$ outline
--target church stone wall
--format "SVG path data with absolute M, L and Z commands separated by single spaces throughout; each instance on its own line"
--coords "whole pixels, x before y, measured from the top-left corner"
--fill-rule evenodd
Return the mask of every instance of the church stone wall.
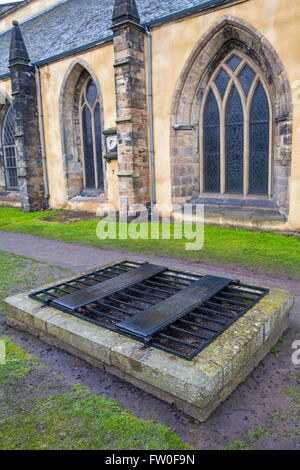
M 237 18 L 259 32 L 263 45 L 265 40 L 272 46 L 285 68 L 292 95 L 292 118 L 286 122 L 279 122 L 274 139 L 275 153 L 280 161 L 275 176 L 276 185 L 282 185 L 282 200 L 289 199 L 288 221 L 278 227 L 283 230 L 300 230 L 300 76 L 299 43 L 300 2 L 296 0 L 249 0 L 229 6 L 151 27 L 152 44 L 153 113 L 155 158 L 155 175 L 157 202 L 172 204 L 175 196 L 184 201 L 191 193 L 199 174 L 198 163 L 198 142 L 197 129 L 186 126 L 176 130 L 179 139 L 187 150 L 185 156 L 180 150 L 179 144 L 171 153 L 172 135 L 172 105 L 178 81 L 196 45 L 204 35 L 225 17 Z M 64 79 L 69 69 L 78 60 L 86 61 L 99 80 L 103 99 L 104 129 L 116 128 L 117 110 L 115 83 L 115 73 L 114 64 L 116 60 L 113 42 L 63 59 L 41 67 L 41 75 L 47 161 L 50 193 L 50 203 L 52 207 L 65 208 L 79 207 L 68 200 L 65 183 L 61 139 L 60 114 L 60 94 Z M 119 206 L 119 163 L 115 160 L 107 164 L 107 199 Z M 172 193 L 172 174 L 171 161 L 173 157 L 178 163 L 178 167 L 173 174 L 173 180 L 182 183 L 185 188 L 177 194 Z M 95 206 L 90 202 L 86 202 L 79 208 L 95 210 Z M 191 155 L 193 160 L 192 165 L 183 164 Z M 6 87 L 6 81 L 0 81 L 0 90 Z M 287 91 L 283 82 L 282 96 Z M 266 227 L 262 219 L 260 229 Z
M 288 204 L 285 198 L 289 197 L 289 209 L 287 222 L 278 224 L 278 229 L 287 230 L 300 230 L 300 135 L 299 131 L 300 121 L 300 90 L 299 33 L 297 28 L 291 28 L 291 24 L 297 24 L 300 20 L 300 3 L 296 0 L 283 0 L 279 2 L 272 0 L 253 0 L 236 5 L 216 10 L 209 13 L 158 26 L 152 30 L 153 84 L 153 88 L 156 192 L 158 203 L 172 203 L 175 196 L 179 203 L 191 198 L 199 177 L 198 156 L 198 139 L 197 128 L 190 126 L 191 122 L 172 122 L 172 106 L 178 82 L 196 45 L 204 35 L 224 18 L 237 18 L 259 32 L 263 48 L 267 49 L 266 43 L 270 43 L 284 67 L 291 91 L 291 114 L 286 122 L 277 122 L 274 146 L 274 152 L 277 159 L 277 169 L 275 175 L 275 182 L 278 186 L 283 206 Z M 283 81 L 281 95 L 277 106 L 282 108 L 289 92 L 287 84 Z M 205 51 L 205 61 L 212 59 L 215 52 L 215 46 L 214 49 Z M 176 181 L 181 189 L 172 194 L 172 185 Z M 172 158 L 178 163 L 172 177 Z M 261 220 L 260 228 L 269 226 Z M 187 93 L 186 100 L 188 99 L 189 85 L 186 81 Z M 177 146 L 172 145 L 175 133 Z M 280 116 L 280 109 L 276 109 L 276 117 Z M 172 127 L 173 123 L 179 126 L 175 131 Z M 281 70 L 279 64 L 277 70 Z

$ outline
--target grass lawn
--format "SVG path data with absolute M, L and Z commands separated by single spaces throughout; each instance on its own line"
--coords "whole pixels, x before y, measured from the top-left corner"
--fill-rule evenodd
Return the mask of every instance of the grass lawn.
M 6 363 L 0 365 L 0 450 L 17 449 L 28 450 L 35 449 L 117 449 L 157 449 L 192 449 L 166 426 L 137 418 L 133 413 L 119 407 L 117 403 L 105 398 L 91 394 L 88 388 L 68 383 L 63 377 L 49 371 L 41 361 L 19 347 L 7 335 L 7 330 L 3 315 L 0 310 L 0 341 L 5 342 L 6 352 Z M 55 267 L 19 256 L 0 251 L 0 300 L 6 296 L 27 289 L 31 289 L 60 278 L 66 277 L 66 271 Z
M 96 229 L 99 217 L 73 223 L 61 223 L 57 217 L 62 211 L 53 211 L 30 213 L 22 213 L 19 209 L 7 208 L 0 208 L 0 230 L 11 231 L 35 235 L 46 238 L 95 246 L 121 249 L 138 253 L 148 253 L 180 258 L 231 265 L 237 265 L 263 272 L 273 274 L 289 276 L 300 280 L 300 240 L 296 237 L 287 237 L 281 234 L 254 232 L 238 229 L 232 229 L 212 226 L 206 227 L 204 233 L 205 239 L 203 248 L 199 251 L 189 251 L 185 250 L 186 239 L 178 240 L 173 237 L 169 240 L 160 239 L 156 240 L 123 240 L 119 239 L 109 240 L 99 240 L 96 235 Z M 54 218 L 51 222 L 39 219 L 51 216 Z M 171 223 L 171 235 L 174 227 Z M 117 224 L 117 233 L 120 228 Z

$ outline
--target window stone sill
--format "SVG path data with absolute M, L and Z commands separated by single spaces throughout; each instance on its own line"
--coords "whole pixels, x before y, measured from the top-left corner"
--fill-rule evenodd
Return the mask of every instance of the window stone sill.
M 251 209 L 274 210 L 279 210 L 279 208 L 274 201 L 266 198 L 260 198 L 256 199 L 249 198 L 245 199 L 241 198 L 227 197 L 226 194 L 223 198 L 204 196 L 188 201 L 188 203 L 195 204 L 199 204 L 210 205 L 218 207 L 226 207 Z
M 104 192 L 97 192 L 97 190 L 89 190 L 91 191 L 86 190 L 68 200 L 71 202 L 97 202 L 101 203 L 102 202 L 106 202 L 107 200 L 106 196 Z
M 202 197 L 188 201 L 189 204 L 204 204 L 205 218 L 218 218 L 220 217 L 237 221 L 238 222 L 250 222 L 254 224 L 266 222 L 279 222 L 283 223 L 287 221 L 287 217 L 281 213 L 278 206 L 273 201 L 266 199 L 246 199 L 226 198 L 222 199 L 208 196 L 209 197 Z

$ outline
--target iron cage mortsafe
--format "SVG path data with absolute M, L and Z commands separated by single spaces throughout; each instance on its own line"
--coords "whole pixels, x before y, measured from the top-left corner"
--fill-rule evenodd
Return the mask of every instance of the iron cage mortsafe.
M 188 360 L 193 358 L 269 292 L 269 289 L 243 284 L 238 281 L 221 277 L 186 272 L 144 262 L 122 261 L 28 295 L 44 304 L 139 341 L 146 347 L 151 346 Z

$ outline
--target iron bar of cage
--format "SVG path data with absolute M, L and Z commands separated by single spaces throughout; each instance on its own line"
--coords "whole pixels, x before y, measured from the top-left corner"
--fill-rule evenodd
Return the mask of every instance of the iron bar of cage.
M 207 338 L 202 336 L 195 332 L 192 332 L 174 325 L 170 325 L 169 328 L 175 331 L 177 331 L 183 334 L 190 335 L 202 340 L 206 340 Z
M 70 292 L 65 289 L 63 289 L 59 287 L 55 287 L 55 290 L 63 293 L 70 294 Z
M 257 294 L 254 293 L 248 290 L 244 290 L 236 288 L 234 288 L 229 286 L 225 288 L 227 290 L 234 293 L 236 292 L 237 293 L 245 293 L 251 295 L 255 297 Z
M 225 302 L 231 305 L 235 305 L 243 307 L 248 306 L 249 305 L 245 303 L 224 298 L 218 295 L 217 294 L 214 298 L 214 299 L 219 300 L 223 302 Z
M 132 316 L 134 314 L 131 312 L 125 311 L 125 310 L 118 307 L 114 306 L 104 303 L 101 302 L 101 307 L 103 307 L 103 306 L 109 309 L 117 311 L 123 314 Z
M 88 321 L 98 326 L 103 327 L 104 327 L 111 330 L 112 331 L 116 330 L 115 329 L 109 325 L 106 325 L 102 323 L 97 320 L 91 318 L 87 318 L 87 317 L 81 314 L 77 311 L 72 311 L 74 312 L 70 312 L 70 314 L 79 318 L 83 320 Z
M 145 283 L 147 283 L 156 286 L 164 287 L 175 290 L 179 291 L 182 289 L 174 286 L 171 286 L 160 283 L 150 280 L 145 280 L 140 282 Z M 157 290 L 160 290 L 161 292 L 165 292 L 169 294 L 173 294 L 169 292 L 161 289 L 162 288 L 157 287 Z
M 95 271 L 85 275 L 81 276 L 70 281 L 66 281 L 58 284 L 56 286 L 50 287 L 51 288 L 40 290 L 42 291 L 35 292 L 35 295 L 50 290 L 54 287 L 71 286 L 69 287 L 76 289 L 76 290 L 80 290 L 82 289 L 74 285 L 76 283 L 82 280 L 82 279 L 89 278 L 93 275 L 101 275 L 102 272 L 103 276 L 104 278 L 105 276 L 108 280 L 110 277 L 108 276 L 103 274 L 103 269 L 106 269 L 104 268 Z M 140 264 L 136 263 L 134 264 L 138 265 Z
M 82 284 L 87 286 L 91 286 L 93 284 L 88 283 L 85 281 L 79 280 L 79 279 L 75 281 L 77 284 Z
M 142 303 L 146 303 L 150 305 L 155 305 L 155 303 L 151 301 L 143 299 L 138 299 L 134 296 L 121 292 L 117 292 L 114 294 L 119 295 L 120 295 L 138 302 Z
M 210 300 L 208 301 L 206 301 L 204 305 L 212 305 L 214 307 L 222 308 L 227 310 L 231 310 L 237 312 L 237 313 L 240 312 L 240 309 L 232 306 L 229 307 L 228 305 L 226 306 L 222 304 L 213 302 Z M 199 306 L 199 308 L 204 308 L 201 306 Z M 234 314 L 233 317 L 235 317 Z
M 223 325 L 226 325 L 227 323 L 220 320 L 215 319 L 211 319 L 211 318 L 204 315 L 199 314 L 192 312 L 189 314 L 197 317 L 197 318 L 205 320 L 211 322 Z
M 209 331 L 214 332 L 216 332 L 221 331 L 219 330 L 221 329 L 217 330 L 214 328 L 209 327 L 202 324 L 200 324 L 196 322 L 191 322 L 192 321 L 186 320 L 184 321 L 188 321 L 190 322 L 189 323 L 193 325 L 190 326 L 192 326 L 203 329 Z M 191 315 L 191 313 L 187 314 L 190 315 Z M 179 320 L 181 320 L 180 318 Z
M 98 316 L 103 316 L 105 318 L 109 319 L 113 321 L 119 321 L 119 319 L 111 315 L 101 311 L 98 311 L 91 307 L 85 307 L 87 311 L 94 314 Z
M 189 312 L 169 326 L 165 327 L 175 332 L 200 339 L 204 343 L 201 345 L 195 345 L 166 334 L 162 330 L 154 336 L 170 341 L 173 347 L 165 347 L 159 343 L 155 344 L 155 338 L 152 343 L 154 346 L 183 358 L 190 359 L 210 343 L 217 336 L 228 328 L 238 317 L 242 315 L 258 301 L 263 297 L 268 290 L 246 285 L 240 285 L 243 289 L 247 289 L 247 291 L 228 286 L 221 291 L 209 301 Z M 166 282 L 174 282 L 170 279 L 175 279 L 178 283 L 178 276 L 168 276 L 164 277 L 164 272 L 162 278 L 158 282 L 145 280 L 135 284 L 131 287 L 124 290 L 134 292 L 143 296 L 155 297 L 155 299 L 163 300 L 174 294 L 170 290 L 180 291 L 182 288 L 168 285 Z M 98 282 L 94 272 L 71 281 L 60 284 L 29 295 L 43 303 L 47 304 L 58 297 L 53 292 L 70 293 L 61 287 L 79 290 L 85 289 L 73 284 L 90 285 L 92 283 L 82 281 L 88 279 L 93 282 Z M 124 305 L 126 309 L 121 309 L 113 305 L 96 302 L 96 304 L 105 309 L 116 311 L 123 316 L 131 316 L 135 313 L 128 311 L 128 307 L 135 310 L 144 311 L 145 309 L 126 301 L 108 297 L 106 301 Z M 97 315 L 99 319 L 103 318 L 113 322 L 119 322 L 120 319 L 101 311 L 87 306 L 87 312 Z M 152 305 L 159 303 L 151 302 L 137 296 L 132 296 L 121 291 L 113 294 L 115 296 L 131 298 L 137 302 Z M 110 330 L 116 330 L 115 326 L 104 324 L 91 318 L 86 318 L 78 312 L 68 312 L 67 308 L 63 310 Z M 223 327 L 219 330 L 200 324 L 186 320 L 185 318 L 193 317 L 208 322 L 214 323 Z M 231 319 L 228 323 L 197 313 L 198 312 L 206 313 Z M 182 353 L 178 348 L 181 345 L 194 350 L 193 354 Z M 197 328 L 197 333 L 177 326 L 181 324 Z M 168 296 L 164 297 L 140 289 L 140 287 L 153 290 L 155 292 L 160 292 Z M 192 283 L 193 279 L 184 278 L 184 282 L 180 284 L 186 287 Z M 204 330 L 215 334 L 210 337 L 206 337 L 199 334 Z M 108 275 L 120 275 L 116 271 L 108 268 Z M 249 300 L 249 302 L 237 302 L 237 298 L 243 300 Z M 228 311 L 236 311 L 237 315 L 228 314 Z M 246 293 L 253 297 L 242 296 L 238 295 Z M 209 306 L 213 306 L 221 310 L 206 308 Z M 49 298 L 43 299 L 37 295 L 43 295 Z M 133 337 L 130 333 L 127 334 L 123 332 L 126 336 Z M 101 278 L 103 270 L 98 273 Z M 139 340 L 143 342 L 143 338 L 135 338 Z M 160 288 L 165 286 L 165 290 Z M 237 308 L 238 305 L 243 308 Z M 225 302 L 226 304 L 217 302 Z M 179 345 L 176 349 L 175 345 Z M 224 292 L 225 289 L 229 291 Z M 103 277 L 109 277 L 105 275 Z
M 83 289 L 77 286 L 75 286 L 73 282 L 71 284 L 71 282 L 69 283 L 65 283 L 60 285 L 67 285 L 76 290 L 81 290 Z
M 116 299 L 110 297 L 109 300 L 114 302 L 118 302 L 119 304 L 123 304 L 135 309 L 139 310 L 140 311 L 144 311 L 145 309 L 141 307 L 139 307 L 135 305 L 125 301 Z
M 136 282 L 135 287 L 137 286 L 138 288 L 151 289 L 151 291 L 154 291 L 161 292 L 161 289 L 151 286 L 143 285 L 143 281 L 137 283 Z M 169 294 L 173 295 L 169 292 L 165 291 L 162 292 L 165 293 Z M 162 299 L 166 299 L 168 297 L 161 297 Z
M 163 272 L 163 274 L 167 276 L 173 276 L 180 277 L 180 279 L 183 279 L 191 281 L 196 281 L 203 278 L 203 275 L 197 274 L 196 273 L 194 274 L 186 272 L 169 269 Z
M 139 294 L 146 295 L 157 298 L 158 299 L 164 300 L 166 298 L 144 291 L 142 291 L 142 290 L 131 287 L 127 288 L 127 290 L 139 293 Z
M 230 296 L 233 298 L 245 299 L 246 300 L 252 301 L 256 298 L 258 294 L 252 294 L 249 295 L 247 292 L 239 291 L 239 293 L 235 293 L 230 291 L 228 292 L 222 292 L 222 295 Z M 253 296 L 251 298 L 250 295 L 251 295 Z M 246 295 L 243 295 L 244 294 Z
M 239 287 L 241 287 L 250 288 L 251 290 L 259 292 L 259 293 L 264 292 L 268 292 L 268 289 L 266 289 L 262 287 L 252 286 L 247 284 L 239 283 Z
M 195 350 L 192 354 L 184 354 L 179 351 L 173 352 L 175 351 L 170 348 L 168 348 L 168 347 L 156 342 L 152 342 L 152 346 L 171 354 L 175 355 L 183 359 L 190 360 L 194 358 L 199 352 L 199 350 Z
M 224 297 L 229 297 L 235 299 L 235 298 L 245 300 L 253 301 L 253 298 L 251 298 L 247 296 L 242 296 L 238 294 L 233 293 L 229 293 L 222 291 L 222 293 L 221 293 L 223 297 L 226 296 Z
M 115 271 L 115 270 L 108 268 L 105 270 L 106 273 L 114 275 L 113 276 L 113 277 L 115 276 L 119 276 L 120 274 L 120 273 Z
M 157 335 L 156 336 L 162 337 L 162 338 L 170 340 L 182 345 L 186 346 L 191 347 L 196 350 L 197 346 L 187 342 L 174 337 L 167 335 L 169 334 L 159 332 L 155 334 Z
M 154 278 L 153 279 L 164 281 L 172 282 L 178 285 L 183 285 L 181 286 L 187 287 L 191 284 L 189 283 L 183 282 L 179 280 L 175 280 L 174 278 L 174 280 L 161 277 L 161 276 L 156 275 L 152 277 Z
M 194 273 L 190 273 L 174 269 L 169 268 L 163 272 L 167 275 L 174 275 L 179 276 L 185 279 L 185 278 L 189 278 L 194 280 L 199 279 L 203 277 L 203 275 L 198 274 Z M 173 273 L 175 274 L 172 274 Z
M 52 294 L 48 291 L 46 292 L 42 291 L 41 293 L 42 293 L 51 297 L 52 297 L 56 299 L 58 298 L 56 295 Z
M 167 271 L 167 273 L 177 273 L 184 276 L 185 277 L 195 278 L 200 279 L 204 276 L 203 275 L 195 273 L 190 273 L 182 271 L 170 269 L 170 267 Z
M 86 277 L 94 279 L 98 278 L 98 282 L 99 280 L 99 277 L 101 277 L 105 279 L 111 279 L 111 277 L 105 274 L 101 273 L 94 273 L 96 274 L 91 274 L 87 276 Z M 103 280 L 99 281 L 101 282 L 106 282 Z
M 200 306 L 198 308 L 197 306 L 195 310 L 198 310 L 213 314 L 215 315 L 224 316 L 231 319 L 235 319 L 237 317 L 234 315 L 230 314 L 226 312 L 223 312 L 217 311 L 213 309 L 208 308 Z
M 198 328 L 199 329 L 203 328 L 202 327 L 202 325 L 196 323 L 188 320 L 187 321 L 184 317 L 178 320 L 177 321 L 181 323 L 183 323 L 189 326 Z M 206 337 L 204 338 L 202 339 L 210 339 Z

